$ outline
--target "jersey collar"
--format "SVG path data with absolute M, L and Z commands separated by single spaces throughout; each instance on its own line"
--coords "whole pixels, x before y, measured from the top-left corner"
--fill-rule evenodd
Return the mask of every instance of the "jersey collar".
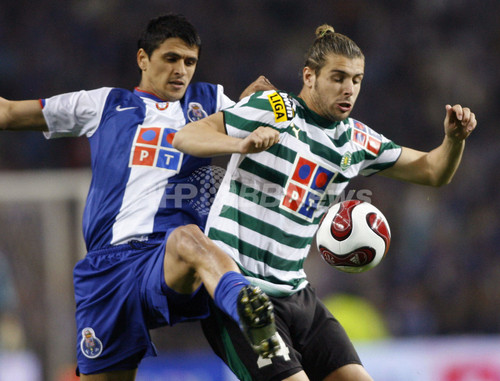
M 168 102 L 160 98 L 156 95 L 150 92 L 145 91 L 140 89 L 137 87 L 135 87 L 133 92 L 136 96 L 147 98 L 159 103 L 163 103 Z
M 337 127 L 340 123 L 344 122 L 343 120 L 342 122 L 336 121 L 332 122 L 331 120 L 325 118 L 313 111 L 309 108 L 304 100 L 298 96 L 294 94 L 291 94 L 304 108 L 306 110 L 309 112 L 313 120 L 320 126 L 327 129 L 333 129 Z

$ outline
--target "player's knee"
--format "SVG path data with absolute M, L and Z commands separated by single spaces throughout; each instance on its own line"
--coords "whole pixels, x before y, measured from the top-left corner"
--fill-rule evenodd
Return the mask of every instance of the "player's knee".
M 358 364 L 349 364 L 344 366 L 343 366 L 332 373 L 323 380 L 325 381 L 373 381 L 373 380 L 364 367 Z
M 176 228 L 169 236 L 167 244 L 167 251 L 174 253 L 183 261 L 189 263 L 193 263 L 197 261 L 200 254 L 206 251 L 206 242 L 207 238 L 203 233 L 198 226 L 191 224 L 190 225 L 186 225 Z

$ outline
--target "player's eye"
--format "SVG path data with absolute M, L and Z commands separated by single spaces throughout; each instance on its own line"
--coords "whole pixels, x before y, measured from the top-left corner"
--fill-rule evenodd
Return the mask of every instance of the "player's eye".
M 356 77 L 353 79 L 353 83 L 356 84 L 360 84 L 362 81 L 363 77 L 358 76 L 360 77 Z

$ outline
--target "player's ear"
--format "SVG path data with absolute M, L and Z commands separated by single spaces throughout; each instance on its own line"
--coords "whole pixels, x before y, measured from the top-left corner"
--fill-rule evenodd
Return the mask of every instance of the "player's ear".
M 309 67 L 307 66 L 306 65 L 303 69 L 303 81 L 305 86 L 309 88 L 312 88 L 315 82 L 316 76 L 315 71 Z
M 143 48 L 140 48 L 137 52 L 137 63 L 141 71 L 145 71 L 147 69 L 149 58 L 147 54 Z

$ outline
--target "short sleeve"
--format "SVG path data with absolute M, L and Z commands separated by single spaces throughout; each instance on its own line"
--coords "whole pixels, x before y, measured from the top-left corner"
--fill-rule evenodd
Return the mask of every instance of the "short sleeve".
M 401 153 L 401 147 L 388 138 L 383 135 L 378 133 L 363 123 L 350 118 L 350 142 L 353 148 L 353 161 L 360 163 L 361 167 L 359 170 L 359 175 L 368 176 L 390 167 L 397 161 Z
M 48 126 L 48 132 L 43 133 L 47 139 L 62 137 L 76 137 L 85 135 L 89 138 L 99 126 L 106 100 L 112 88 L 101 88 L 96 90 L 73 92 L 58 95 L 42 100 L 43 107 L 42 111 Z
M 223 86 L 221 85 L 217 85 L 217 92 L 218 96 L 217 103 L 217 111 L 220 111 L 228 108 L 234 105 L 236 103 L 228 97 L 224 92 Z
M 295 115 L 295 106 L 290 97 L 287 93 L 270 90 L 272 91 L 257 92 L 249 96 L 244 98 L 232 107 L 224 111 L 224 117 L 226 130 L 228 135 L 241 138 L 248 136 L 251 132 L 260 126 L 264 126 L 273 127 L 279 130 L 287 128 Z

